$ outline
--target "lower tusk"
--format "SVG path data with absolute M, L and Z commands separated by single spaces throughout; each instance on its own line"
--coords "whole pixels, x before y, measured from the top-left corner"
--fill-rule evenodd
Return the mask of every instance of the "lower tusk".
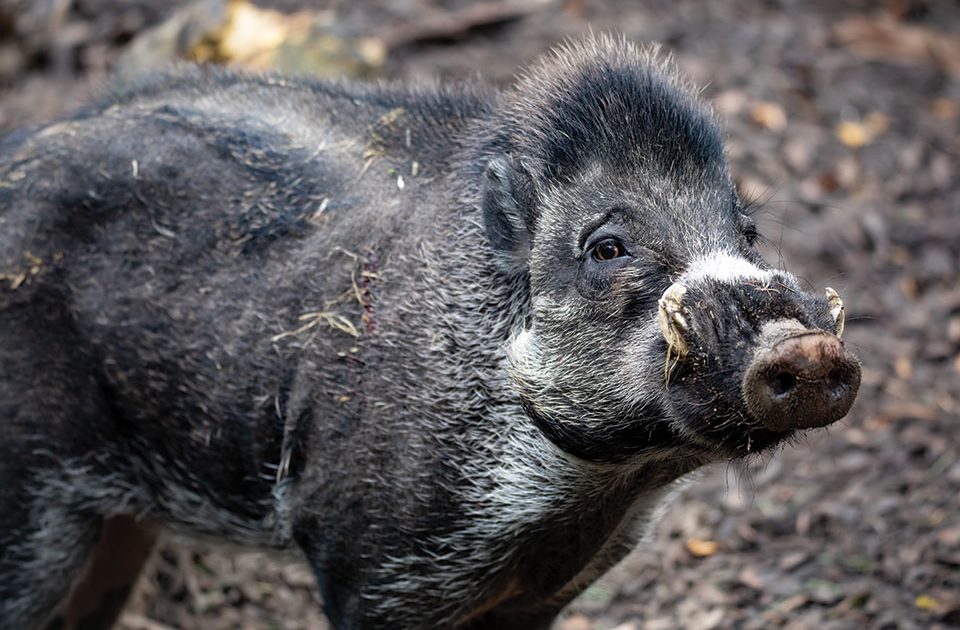
M 844 329 L 845 317 L 843 301 L 837 292 L 833 288 L 827 287 L 825 291 L 827 301 L 830 309 L 830 313 L 835 322 L 835 333 L 838 338 L 842 337 Z

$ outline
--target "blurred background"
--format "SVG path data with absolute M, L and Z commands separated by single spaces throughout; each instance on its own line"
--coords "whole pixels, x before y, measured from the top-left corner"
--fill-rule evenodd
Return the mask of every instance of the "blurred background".
M 563 630 L 648 630 L 734 628 L 960 628 L 960 70 L 960 4 L 955 0 L 743 0 L 618 2 L 614 0 L 257 0 L 0 0 L 0 132 L 54 118 L 101 91 L 106 82 L 184 60 L 322 76 L 415 81 L 479 79 L 507 86 L 517 70 L 558 41 L 588 31 L 617 30 L 636 42 L 660 41 L 714 104 L 728 126 L 730 159 L 740 190 L 757 204 L 768 261 L 787 267 L 819 291 L 833 285 L 846 300 L 848 341 L 865 364 L 860 397 L 848 419 L 761 460 L 710 469 L 671 506 L 652 540 L 577 600 L 558 625 Z M 156 554 L 120 626 L 128 630 L 259 628 L 325 629 L 311 576 L 305 567 L 253 553 L 225 551 L 170 538 Z

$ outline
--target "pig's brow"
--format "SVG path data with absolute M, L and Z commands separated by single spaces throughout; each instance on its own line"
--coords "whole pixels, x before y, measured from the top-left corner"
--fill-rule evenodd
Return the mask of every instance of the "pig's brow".
M 578 241 L 578 248 L 582 250 L 588 237 L 598 229 L 610 221 L 616 214 L 627 214 L 632 212 L 632 208 L 623 205 L 610 208 L 600 217 L 595 220 L 590 222 L 584 227 L 580 233 Z

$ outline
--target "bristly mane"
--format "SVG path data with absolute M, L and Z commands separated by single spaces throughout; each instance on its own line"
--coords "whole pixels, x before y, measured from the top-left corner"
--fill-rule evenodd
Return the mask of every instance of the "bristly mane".
M 646 172 L 655 167 L 665 174 L 723 162 L 723 145 L 715 115 L 710 108 L 692 97 L 693 90 L 677 73 L 674 63 L 655 46 L 640 48 L 619 37 L 601 36 L 566 43 L 523 75 L 515 87 L 506 95 L 501 128 L 487 139 L 487 149 L 496 153 L 507 153 L 538 160 L 543 166 L 545 176 L 561 181 L 568 181 L 594 160 L 621 173 L 635 172 L 641 161 Z

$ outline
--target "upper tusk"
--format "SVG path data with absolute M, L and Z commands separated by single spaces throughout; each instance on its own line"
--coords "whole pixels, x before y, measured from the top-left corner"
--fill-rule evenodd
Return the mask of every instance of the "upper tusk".
M 835 322 L 835 333 L 838 338 L 842 336 L 844 329 L 844 323 L 845 319 L 844 306 L 843 302 L 839 294 L 833 288 L 827 287 L 825 290 L 826 298 L 830 309 L 830 313 Z
M 689 347 L 683 336 L 688 329 L 687 323 L 681 312 L 682 308 L 682 300 L 686 292 L 686 286 L 675 282 L 666 290 L 658 301 L 658 320 L 661 331 L 669 347 L 682 357 L 688 353 Z

